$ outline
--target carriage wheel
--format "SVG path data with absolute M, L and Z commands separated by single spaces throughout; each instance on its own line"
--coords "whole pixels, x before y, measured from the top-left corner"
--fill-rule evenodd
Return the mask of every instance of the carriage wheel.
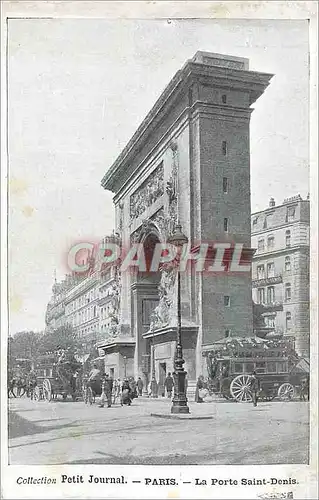
M 281 385 L 278 390 L 278 397 L 283 401 L 289 401 L 293 399 L 295 395 L 295 390 L 292 384 L 288 383 L 285 383 Z
M 44 379 L 43 384 L 43 395 L 45 400 L 49 402 L 51 401 L 52 397 L 52 388 L 50 380 L 46 379 Z
M 230 394 L 236 401 L 241 402 L 252 402 L 252 396 L 251 392 L 250 385 L 251 376 L 242 374 L 243 375 L 239 375 L 233 379 L 230 385 Z
M 14 385 L 12 388 L 11 393 L 13 394 L 14 398 L 15 398 L 19 397 L 20 389 L 18 386 Z
M 33 391 L 33 399 L 36 401 L 40 401 L 41 397 L 40 387 L 36 386 Z
M 21 397 L 25 394 L 26 390 L 27 389 L 23 386 L 21 387 L 20 388 L 19 393 L 19 397 Z

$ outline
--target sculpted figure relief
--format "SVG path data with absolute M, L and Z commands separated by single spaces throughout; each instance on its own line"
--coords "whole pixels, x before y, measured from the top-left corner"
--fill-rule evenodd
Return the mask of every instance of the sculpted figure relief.
M 142 185 L 131 195 L 130 202 L 130 215 L 131 219 L 135 219 L 141 216 L 158 198 L 164 194 L 164 173 L 163 162 L 150 175 Z
M 109 335 L 113 337 L 118 335 L 120 330 L 119 331 L 120 317 L 120 280 L 118 275 L 115 282 L 112 285 L 110 292 L 110 296 L 111 296 L 109 312 L 108 317 L 109 321 L 108 322 L 108 327 Z
M 159 297 L 160 298 L 159 303 L 154 310 L 152 317 L 151 325 L 151 329 L 162 328 L 169 325 L 171 321 L 172 317 L 172 309 L 173 307 L 175 294 L 174 293 L 174 289 L 176 273 L 174 268 L 169 269 L 163 269 L 160 283 L 158 287 Z

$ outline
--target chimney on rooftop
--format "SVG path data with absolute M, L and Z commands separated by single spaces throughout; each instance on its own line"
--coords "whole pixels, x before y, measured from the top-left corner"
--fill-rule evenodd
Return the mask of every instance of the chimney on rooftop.
M 269 201 L 269 207 L 275 207 L 275 200 L 272 196 Z

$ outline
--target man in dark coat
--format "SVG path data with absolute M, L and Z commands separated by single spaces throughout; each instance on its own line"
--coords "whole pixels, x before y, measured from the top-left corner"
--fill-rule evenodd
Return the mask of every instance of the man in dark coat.
M 121 405 L 125 404 L 130 406 L 133 398 L 131 390 L 131 387 L 129 382 L 127 378 L 123 381 L 122 388 L 122 392 Z
M 102 376 L 102 391 L 101 402 L 99 406 L 99 407 L 103 408 L 105 404 L 105 400 L 107 400 L 107 407 L 110 408 L 111 406 L 112 401 L 112 397 L 113 379 L 109 377 L 109 375 L 104 373 Z
M 250 382 L 250 387 L 252 394 L 252 400 L 253 404 L 255 407 L 257 406 L 258 398 L 260 391 L 260 381 L 256 374 L 255 370 L 252 374 Z
M 300 400 L 303 401 L 308 400 L 309 402 L 309 379 L 306 375 L 301 382 L 300 393 Z
M 166 388 L 167 393 L 167 397 L 170 398 L 171 398 L 172 394 L 172 391 L 174 386 L 174 382 L 173 377 L 172 378 L 170 371 L 167 376 L 164 383 L 164 387 Z
M 144 384 L 143 383 L 143 379 L 142 381 L 141 377 L 138 377 L 137 383 L 138 393 L 139 396 L 142 396 L 142 392 Z

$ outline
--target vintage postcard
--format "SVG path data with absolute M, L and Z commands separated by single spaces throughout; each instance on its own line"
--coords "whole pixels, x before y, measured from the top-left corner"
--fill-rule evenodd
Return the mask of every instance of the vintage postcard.
M 7 2 L 2 2 L 2 151 L 1 200 L 2 206 L 1 439 L 1 494 L 4 499 L 54 499 L 60 498 L 317 499 L 318 280 L 317 155 L 317 2 L 135 2 Z

